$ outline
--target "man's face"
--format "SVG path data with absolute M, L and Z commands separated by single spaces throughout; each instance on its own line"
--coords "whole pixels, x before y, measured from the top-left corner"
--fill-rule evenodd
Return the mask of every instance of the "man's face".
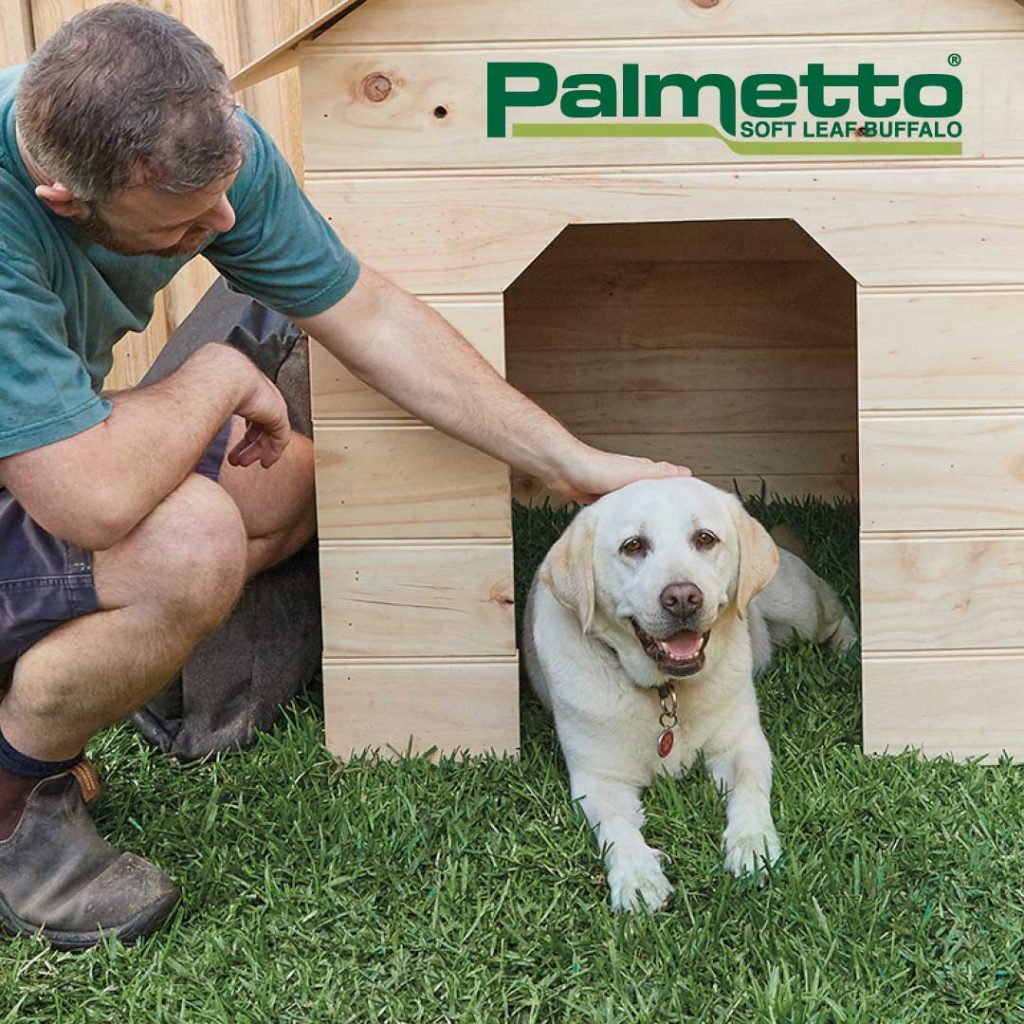
M 127 187 L 114 198 L 90 204 L 88 215 L 77 222 L 93 241 L 114 252 L 124 255 L 150 254 L 165 257 L 178 257 L 195 254 L 214 234 L 228 231 L 235 223 L 235 214 L 226 194 L 237 176 L 237 171 L 216 180 L 204 189 L 178 194 L 162 192 L 145 185 Z

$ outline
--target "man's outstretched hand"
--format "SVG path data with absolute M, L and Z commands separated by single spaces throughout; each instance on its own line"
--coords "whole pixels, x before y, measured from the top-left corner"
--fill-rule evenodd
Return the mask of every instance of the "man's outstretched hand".
M 692 476 L 689 468 L 665 462 L 656 462 L 646 458 L 618 455 L 584 445 L 576 449 L 558 474 L 543 482 L 553 491 L 576 502 L 588 504 L 609 492 L 641 479 Z

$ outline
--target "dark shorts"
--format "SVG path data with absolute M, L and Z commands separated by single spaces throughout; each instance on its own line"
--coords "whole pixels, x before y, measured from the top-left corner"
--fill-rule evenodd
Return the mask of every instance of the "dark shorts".
M 92 553 L 53 536 L 37 525 L 5 489 L 0 489 L 0 688 L 8 681 L 15 659 L 63 622 L 99 610 L 99 601 L 94 584 Z M 215 481 L 219 478 L 231 428 L 230 418 L 211 442 L 196 467 L 197 472 Z

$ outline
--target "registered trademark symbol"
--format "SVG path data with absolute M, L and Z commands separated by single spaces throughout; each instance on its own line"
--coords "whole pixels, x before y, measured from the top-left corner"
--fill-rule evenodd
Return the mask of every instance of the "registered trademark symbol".
M 962 61 L 962 56 L 958 53 L 951 53 L 948 57 L 948 61 L 949 65 L 954 66 L 959 66 Z

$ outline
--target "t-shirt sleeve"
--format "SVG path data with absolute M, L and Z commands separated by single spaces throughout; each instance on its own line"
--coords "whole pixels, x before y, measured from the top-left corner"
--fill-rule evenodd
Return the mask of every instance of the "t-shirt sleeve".
M 41 268 L 30 260 L 10 252 L 0 243 L 0 459 L 68 438 L 102 422 L 109 414 L 111 406 L 94 392 L 88 372 L 79 357 L 68 347 L 63 307 L 58 297 L 46 286 Z
M 351 290 L 359 276 L 359 263 L 304 194 L 286 161 L 265 131 L 246 112 L 238 112 L 250 136 L 244 164 L 228 195 L 236 214 L 236 224 L 204 250 L 204 254 L 224 277 L 233 290 L 246 294 L 290 317 L 314 316 L 332 306 Z

